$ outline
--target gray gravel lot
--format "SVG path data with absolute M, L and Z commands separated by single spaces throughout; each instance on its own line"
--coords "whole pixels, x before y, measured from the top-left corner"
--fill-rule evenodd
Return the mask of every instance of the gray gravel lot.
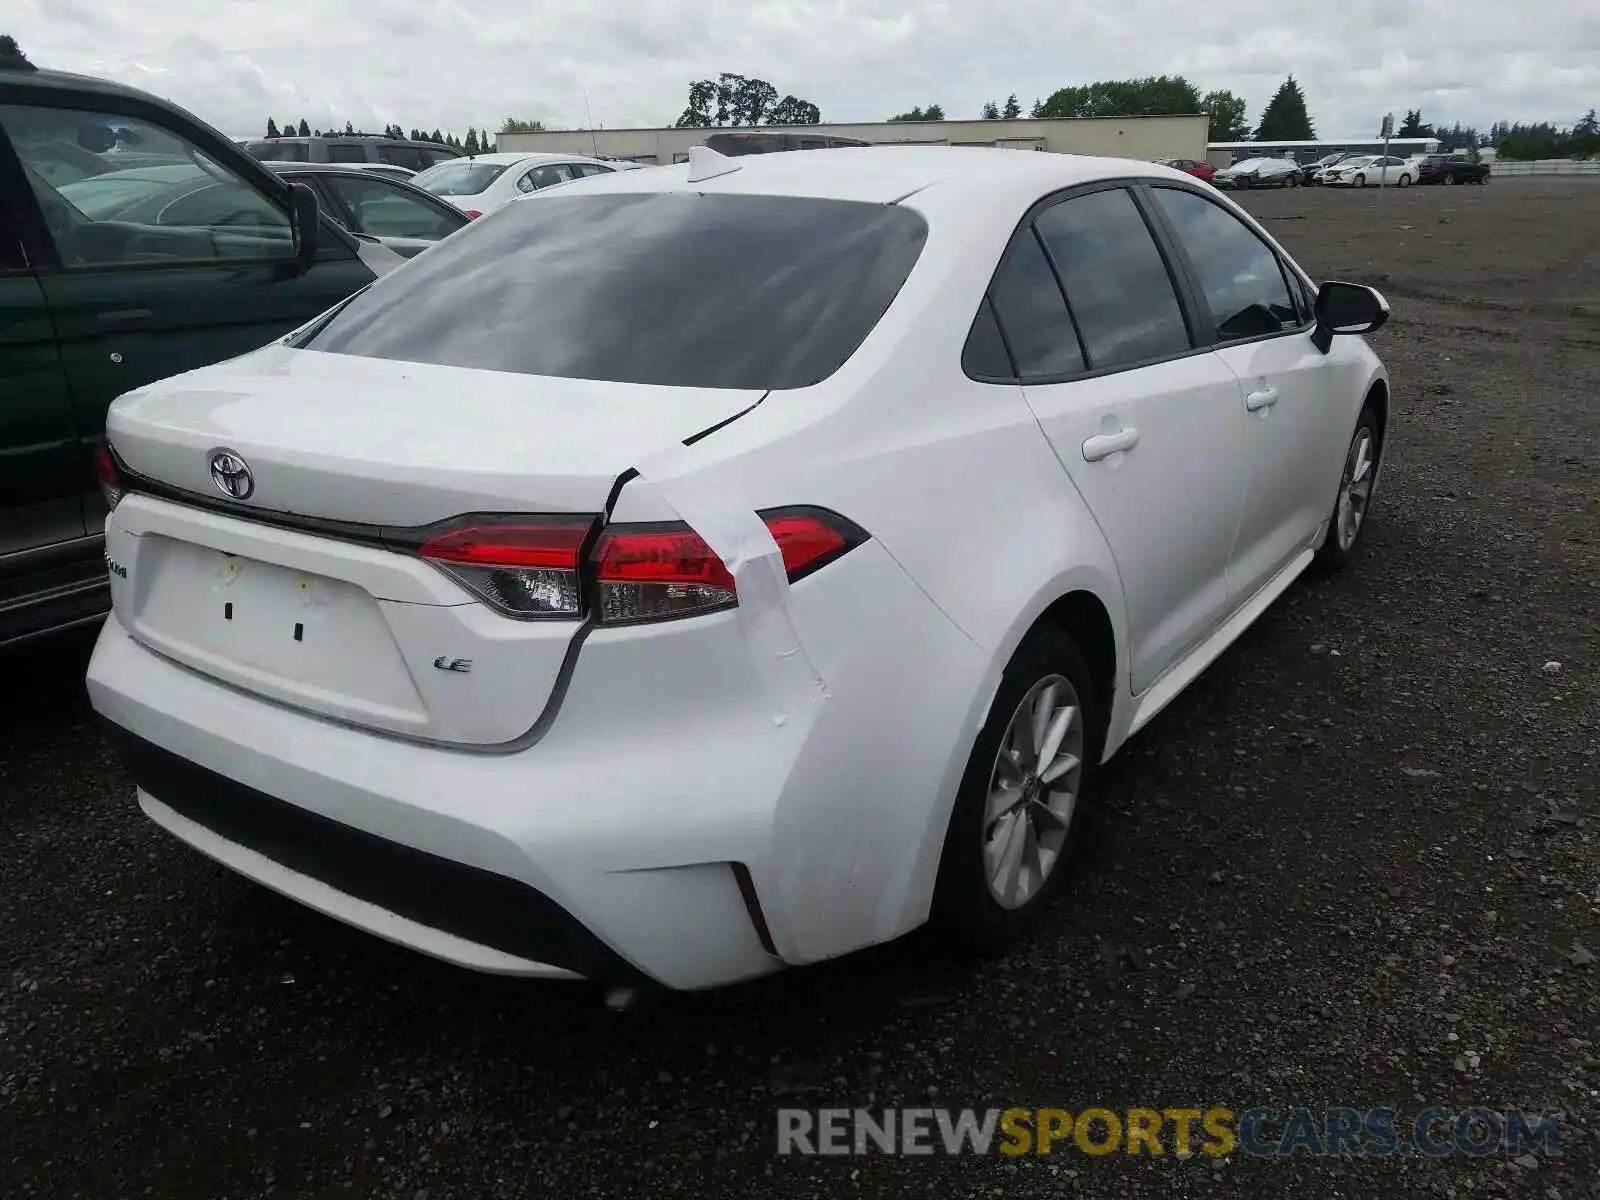
M 142 819 L 83 702 L 84 638 L 0 659 L 0 1196 L 632 1196 L 1471 1196 L 1600 1197 L 1600 963 L 1600 814 L 1600 600 L 1600 183 L 1536 179 L 1369 195 L 1304 190 L 1244 197 L 1315 274 L 1380 282 L 1398 315 L 1376 340 L 1395 380 L 1395 441 L 1361 563 L 1341 578 L 1298 585 L 1101 775 L 1097 846 L 1046 936 L 997 963 L 947 963 L 916 941 L 712 995 L 666 997 L 623 1017 L 603 1012 L 591 990 L 472 976 L 348 930 L 234 877 L 172 841 Z M 1394 1106 L 1409 1114 L 1430 1104 L 1563 1110 L 1560 1159 L 1150 1159 L 1125 1156 L 806 1159 L 773 1155 L 776 1107 L 927 1105 L 1106 1107 Z

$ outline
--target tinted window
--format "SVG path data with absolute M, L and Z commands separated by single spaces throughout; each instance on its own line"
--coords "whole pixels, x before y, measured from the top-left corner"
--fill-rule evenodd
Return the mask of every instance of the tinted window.
M 926 238 L 926 223 L 907 207 L 763 195 L 664 193 L 597 195 L 579 189 L 508 206 L 370 286 L 300 343 L 313 350 L 541 375 L 666 385 L 755 389 L 803 387 L 822 380 L 842 365 L 879 320 L 912 269 Z
M 302 141 L 270 140 L 250 143 L 247 148 L 254 157 L 263 161 L 294 161 L 303 162 L 309 160 L 308 145 Z
M 1076 332 L 1056 278 L 1031 228 L 1025 228 L 1013 240 L 992 283 L 989 294 L 1019 374 L 1022 379 L 1057 376 L 1083 370 L 1085 365 Z
M 975 319 L 964 349 L 962 363 L 964 372 L 974 378 L 1010 380 L 1015 377 L 1016 373 L 999 330 L 990 301 L 986 296 Z
M 572 164 L 559 163 L 542 165 L 532 169 L 519 178 L 516 185 L 519 191 L 526 192 L 538 190 L 571 180 L 576 177 Z
M 423 148 L 418 151 L 422 158 L 425 167 L 442 163 L 454 161 L 459 156 L 449 149 L 443 148 L 430 147 Z
M 440 196 L 461 196 L 476 195 L 484 191 L 507 170 L 509 164 L 466 161 L 452 162 L 431 168 L 417 175 L 412 182 L 432 194 Z
M 1062 278 L 1092 369 L 1097 369 L 1140 362 L 1188 351 L 1190 342 L 1174 287 L 1148 228 L 1128 191 L 1119 188 L 1089 194 L 1064 201 L 1042 212 L 1035 222 Z
M 1219 336 L 1226 340 L 1270 334 L 1297 327 L 1300 320 L 1277 257 L 1257 235 L 1225 209 L 1194 193 L 1159 187 L 1153 192 L 1174 226 L 1198 276 L 1201 289 L 1217 324 Z
M 572 164 L 572 169 L 578 177 L 588 177 L 615 172 L 612 168 L 595 164 Z
M 323 182 L 340 197 L 352 213 L 355 231 L 373 236 L 437 240 L 466 224 L 463 214 L 448 215 L 440 211 L 435 202 L 422 199 L 382 179 L 354 177 L 329 173 Z
M 258 186 L 214 160 L 184 135 L 144 119 L 72 109 L 0 106 L 0 124 L 13 144 L 65 268 L 232 259 L 282 259 L 293 255 L 289 218 Z
M 367 147 L 363 144 L 339 143 L 330 143 L 326 145 L 327 161 L 336 163 L 347 162 L 368 162 Z
M 785 135 L 769 134 L 745 135 L 718 134 L 707 137 L 704 144 L 722 155 L 732 156 L 789 150 L 791 139 Z
M 417 148 L 401 145 L 386 144 L 378 146 L 378 156 L 381 161 L 396 166 L 405 167 L 415 172 L 427 166 Z

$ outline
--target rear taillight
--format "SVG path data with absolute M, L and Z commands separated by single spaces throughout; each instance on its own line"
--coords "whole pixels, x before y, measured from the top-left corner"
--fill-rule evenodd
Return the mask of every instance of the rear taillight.
M 92 460 L 94 473 L 108 511 L 115 509 L 124 493 L 124 486 L 115 459 L 105 442 L 95 444 L 92 454 Z
M 416 548 L 419 555 L 447 573 L 502 614 L 523 618 L 578 618 L 591 606 L 598 624 L 617 625 L 672 619 L 711 612 L 738 604 L 735 580 L 720 556 L 687 524 L 680 522 L 606 526 L 585 554 L 599 516 L 505 517 L 470 518 L 471 523 L 431 536 Z M 810 508 L 775 510 L 761 516 L 781 553 L 791 583 L 820 568 L 866 539 L 866 533 L 833 513 Z
M 593 528 L 595 517 L 554 517 L 490 518 L 431 537 L 418 548 L 419 555 L 444 570 L 498 611 L 521 618 L 581 616 L 583 610 L 580 566 L 582 549 Z
M 616 526 L 604 530 L 590 558 L 597 597 L 597 618 L 600 624 L 622 624 L 673 619 L 733 606 L 738 602 L 734 581 L 723 561 L 696 532 L 684 523 L 666 525 Z M 862 532 L 835 515 L 817 510 L 764 513 L 763 520 L 781 552 L 789 580 L 794 581 L 826 564 L 865 539 Z

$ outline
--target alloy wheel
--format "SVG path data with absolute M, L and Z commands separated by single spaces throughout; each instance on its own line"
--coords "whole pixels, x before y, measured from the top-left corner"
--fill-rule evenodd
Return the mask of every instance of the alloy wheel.
M 1061 860 L 1070 828 L 1083 773 L 1084 723 L 1079 697 L 1068 678 L 1052 673 L 1036 682 L 1021 699 L 1003 736 L 989 780 L 982 836 L 984 872 L 992 898 L 1004 909 L 1019 909 L 1035 896 Z
M 1363 426 L 1358 429 L 1350 447 L 1340 486 L 1336 516 L 1338 544 L 1341 550 L 1348 551 L 1355 542 L 1368 507 L 1374 480 L 1373 435 L 1371 430 Z

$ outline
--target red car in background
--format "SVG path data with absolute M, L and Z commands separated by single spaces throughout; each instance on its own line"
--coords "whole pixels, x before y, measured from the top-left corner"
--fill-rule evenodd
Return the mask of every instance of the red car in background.
M 1163 160 L 1165 165 L 1182 171 L 1207 182 L 1211 182 L 1214 171 L 1213 167 L 1204 162 L 1180 158 L 1171 160 Z

